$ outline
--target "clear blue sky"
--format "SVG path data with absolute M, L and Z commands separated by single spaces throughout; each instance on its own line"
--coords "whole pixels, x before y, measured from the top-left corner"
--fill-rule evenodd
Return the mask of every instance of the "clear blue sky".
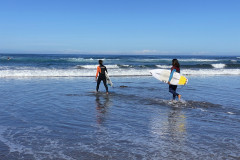
M 168 53 L 175 54 L 240 54 L 240 0 L 0 0 L 0 53 L 103 53 L 124 53 L 135 54 L 139 53 L 152 54 L 164 54 Z

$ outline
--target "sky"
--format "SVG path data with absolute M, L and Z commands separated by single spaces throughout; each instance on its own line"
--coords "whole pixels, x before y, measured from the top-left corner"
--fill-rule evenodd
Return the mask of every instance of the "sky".
M 240 55 L 240 0 L 0 0 L 0 53 L 62 53 L 71 54 L 75 53 L 114 54 L 119 54 L 123 53 L 132 54 L 207 54 L 226 55 L 231 54 Z

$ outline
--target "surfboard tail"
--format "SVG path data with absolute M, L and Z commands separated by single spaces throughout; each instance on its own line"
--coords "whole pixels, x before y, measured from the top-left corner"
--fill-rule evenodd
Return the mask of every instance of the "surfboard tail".
M 186 77 L 182 76 L 181 76 L 179 80 L 179 85 L 186 85 L 188 81 L 188 79 Z

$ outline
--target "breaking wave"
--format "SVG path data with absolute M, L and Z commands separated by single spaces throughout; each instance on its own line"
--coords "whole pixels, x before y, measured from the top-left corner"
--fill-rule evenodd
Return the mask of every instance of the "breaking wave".
M 29 69 L 15 70 L 17 69 L 11 70 L 0 70 L 0 77 L 94 77 L 96 73 L 96 69 L 78 69 L 44 69 L 41 68 L 37 69 Z M 195 70 L 189 69 L 180 70 L 183 75 L 196 75 L 200 76 L 221 75 L 240 75 L 240 69 L 205 69 Z M 127 69 L 120 68 L 116 69 L 108 69 L 109 75 L 112 76 L 149 76 L 151 75 L 148 69 Z

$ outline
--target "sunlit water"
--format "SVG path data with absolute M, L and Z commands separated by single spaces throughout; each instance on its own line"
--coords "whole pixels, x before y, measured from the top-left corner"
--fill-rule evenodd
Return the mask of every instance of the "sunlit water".
M 190 76 L 188 86 L 179 87 L 177 91 L 182 95 L 182 102 L 171 101 L 171 95 L 168 91 L 168 86 L 151 77 L 112 77 L 115 88 L 109 88 L 111 94 L 107 95 L 102 83 L 100 87 L 101 93 L 94 93 L 96 85 L 93 77 L 89 78 L 25 78 L 21 79 L 1 78 L 0 83 L 0 159 L 67 159 L 71 160 L 80 159 L 195 159 L 240 159 L 240 129 L 239 125 L 240 119 L 240 76 L 216 76 L 200 77 Z

